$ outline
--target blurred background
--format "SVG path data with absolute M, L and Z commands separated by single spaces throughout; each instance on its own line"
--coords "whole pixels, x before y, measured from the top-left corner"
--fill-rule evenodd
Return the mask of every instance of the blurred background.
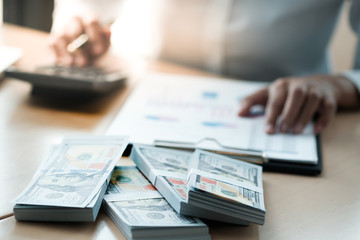
M 3 22 L 33 28 L 38 30 L 45 31 L 49 32 L 51 28 L 52 22 L 52 14 L 54 3 L 52 0 L 0 0 L 3 4 L 3 9 L 2 13 L 3 17 Z
M 4 23 L 14 24 L 39 30 L 48 32 L 51 30 L 52 20 L 52 13 L 54 6 L 54 2 L 51 0 L 0 0 L 0 23 L 2 18 Z M 355 52 L 355 48 L 357 40 L 354 34 L 349 27 L 348 18 L 349 0 L 344 5 L 338 27 L 330 46 L 331 55 L 333 60 L 334 70 L 336 72 L 344 70 L 351 69 L 353 65 L 353 61 Z

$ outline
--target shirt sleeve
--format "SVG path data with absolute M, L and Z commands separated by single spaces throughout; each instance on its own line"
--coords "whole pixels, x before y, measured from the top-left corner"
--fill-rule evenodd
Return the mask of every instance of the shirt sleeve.
M 353 82 L 353 83 L 357 88 L 357 89 L 360 94 L 360 0 L 351 0 L 351 5 L 349 17 L 349 21 L 352 29 L 356 34 L 358 39 L 356 50 L 354 66 L 354 70 L 347 71 L 343 72 L 343 74 L 342 75 L 346 77 Z
M 120 7 L 122 0 L 55 0 L 53 16 L 52 32 L 57 31 L 63 27 L 72 17 L 77 16 L 84 16 L 88 14 L 92 14 L 99 17 L 99 21 L 103 24 L 108 24 L 114 21 L 118 16 L 120 11 Z

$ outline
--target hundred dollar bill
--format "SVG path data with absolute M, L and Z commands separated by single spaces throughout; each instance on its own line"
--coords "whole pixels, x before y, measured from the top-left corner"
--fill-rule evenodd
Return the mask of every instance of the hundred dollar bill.
M 193 173 L 197 173 L 197 175 L 206 176 L 232 183 L 253 189 L 255 190 L 263 188 L 262 183 L 262 167 L 257 165 L 248 163 L 241 161 L 217 154 L 212 153 L 200 150 L 196 150 L 192 156 L 190 166 L 189 168 L 191 168 Z
M 210 240 L 210 236 L 208 232 L 208 228 L 199 218 L 186 217 L 181 215 L 174 211 L 164 198 L 156 198 L 154 199 L 144 199 L 128 201 L 110 202 L 111 203 L 105 201 L 104 209 L 115 224 L 123 233 L 127 239 L 155 239 L 162 240 L 174 239 L 183 240 L 187 239 Z
M 224 198 L 241 203 L 245 205 L 257 208 L 261 210 L 265 210 L 263 198 L 263 193 L 252 190 L 241 186 L 237 186 L 230 183 L 225 182 L 210 178 L 197 175 L 194 186 L 195 189 L 198 189 L 218 196 Z
M 185 179 L 176 178 L 172 177 L 160 176 L 160 179 L 163 179 L 167 184 L 167 185 L 171 187 L 174 192 L 184 201 L 186 201 L 188 197 L 188 189 L 187 180 Z
M 198 222 L 200 224 L 199 220 L 193 218 L 180 215 L 171 207 L 165 199 L 161 198 L 156 198 L 154 199 L 143 199 L 130 201 L 126 201 L 114 202 L 113 205 L 120 216 L 128 225 L 135 226 L 143 226 L 152 225 L 165 227 L 166 226 L 183 226 L 192 225 Z
M 220 221 L 247 225 L 250 223 L 263 224 L 265 215 L 264 200 L 262 182 L 262 167 L 226 157 L 221 155 L 199 150 L 197 150 L 193 153 L 184 152 L 156 147 L 139 145 L 133 145 L 132 151 L 130 157 L 164 197 L 178 213 Z M 167 158 L 179 160 L 182 157 L 187 160 L 182 162 L 187 170 L 180 174 L 176 169 L 176 165 L 170 168 L 165 163 Z
M 200 219 L 189 217 L 185 217 L 177 213 L 141 173 L 136 167 L 132 166 L 122 167 L 116 167 L 111 177 L 110 183 L 106 194 L 104 198 L 104 210 L 128 239 L 142 239 L 150 237 L 152 239 L 172 239 L 176 234 L 176 239 L 199 239 L 210 240 L 207 227 Z
M 140 169 L 144 169 L 143 172 L 154 185 L 156 176 L 174 176 L 186 179 L 188 174 L 188 167 L 191 153 L 182 151 L 170 150 L 162 148 L 157 148 L 150 146 L 138 145 L 134 145 L 133 147 L 131 159 L 137 164 Z
M 140 151 L 150 162 L 152 167 L 157 170 L 161 170 L 163 171 L 181 173 L 186 175 L 188 170 L 188 162 L 190 158 L 191 154 L 189 153 L 180 152 L 174 151 L 169 151 L 162 149 L 150 148 L 143 146 L 144 147 L 140 147 Z
M 128 137 L 88 136 L 82 136 L 80 137 L 71 137 L 64 140 L 61 145 L 48 156 L 45 162 L 27 187 L 14 201 L 19 204 L 71 207 L 78 207 L 82 208 L 87 206 L 98 192 L 111 173 L 115 165 L 122 155 L 128 143 Z
M 162 198 L 161 194 L 157 191 L 155 187 L 146 179 L 136 167 L 132 166 L 117 166 L 113 171 L 107 191 L 107 193 L 104 198 L 107 202 L 119 201 L 132 200 L 152 198 Z

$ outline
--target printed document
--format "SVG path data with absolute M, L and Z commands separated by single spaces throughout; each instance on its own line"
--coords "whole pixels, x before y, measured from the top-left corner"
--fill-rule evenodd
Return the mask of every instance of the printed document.
M 265 159 L 276 159 L 282 161 L 316 164 L 318 160 L 316 138 L 312 131 L 312 124 L 308 125 L 302 134 L 297 135 L 280 133 L 271 135 L 266 134 L 264 130 L 265 117 L 262 110 L 255 108 L 250 117 L 238 117 L 241 99 L 266 85 L 264 83 L 203 77 L 195 77 L 165 74 L 150 74 L 144 76 L 142 81 L 136 87 L 106 132 L 110 135 L 129 135 L 131 143 L 194 149 L 196 148 L 235 154 L 247 153 L 257 155 Z

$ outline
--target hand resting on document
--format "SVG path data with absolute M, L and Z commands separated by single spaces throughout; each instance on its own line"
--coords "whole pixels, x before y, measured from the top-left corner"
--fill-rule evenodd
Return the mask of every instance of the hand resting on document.
M 325 128 L 336 113 L 337 108 L 347 109 L 351 108 L 355 108 L 359 106 L 359 94 L 356 88 L 350 80 L 341 76 L 319 75 L 313 75 L 304 77 L 293 77 L 279 78 L 267 87 L 258 91 L 243 99 L 239 113 L 239 116 L 248 116 L 251 108 L 256 105 L 261 105 L 265 107 L 265 115 L 266 119 L 265 128 L 266 133 L 271 134 L 276 132 L 276 124 L 279 124 L 279 131 L 283 133 L 290 132 L 297 134 L 301 133 L 306 125 L 314 118 L 314 132 L 319 133 Z

